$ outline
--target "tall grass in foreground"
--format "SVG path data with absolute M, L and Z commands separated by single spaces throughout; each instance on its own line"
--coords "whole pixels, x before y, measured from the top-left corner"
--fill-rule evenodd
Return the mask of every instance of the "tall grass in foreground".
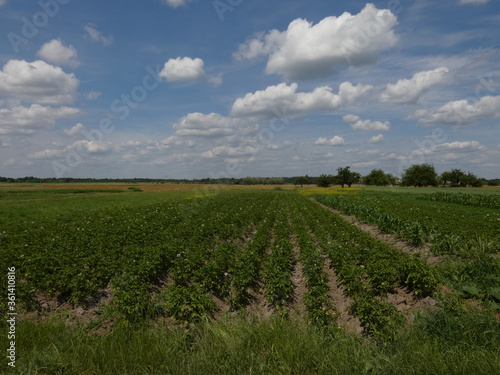
M 58 321 L 39 323 L 22 322 L 18 327 L 18 359 L 15 374 L 100 374 L 267 374 L 438 374 L 500 374 L 500 324 L 493 316 L 486 314 L 466 314 L 458 317 L 448 313 L 437 312 L 416 319 L 410 329 L 402 333 L 392 342 L 381 345 L 367 339 L 358 338 L 341 331 L 333 333 L 281 319 L 263 320 L 235 319 L 201 323 L 192 329 L 169 328 L 157 323 L 143 326 L 118 326 L 111 334 L 96 336 L 88 335 L 82 327 L 69 327 Z M 9 373 L 2 362 L 0 373 Z

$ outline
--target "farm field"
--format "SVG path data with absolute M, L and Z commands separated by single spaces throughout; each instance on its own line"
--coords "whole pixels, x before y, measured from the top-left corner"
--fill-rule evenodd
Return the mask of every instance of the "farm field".
M 18 362 L 14 374 L 161 374 L 244 373 L 273 374 L 337 373 L 362 374 L 438 373 L 447 374 L 496 374 L 500 366 L 500 260 L 498 256 L 500 212 L 496 190 L 470 197 L 468 191 L 448 193 L 449 189 L 302 189 L 274 187 L 259 189 L 225 187 L 205 189 L 201 186 L 165 186 L 159 190 L 137 186 L 86 186 L 54 188 L 0 188 L 0 268 L 16 268 L 16 307 L 19 311 L 16 336 Z M 366 231 L 328 207 L 375 225 L 385 233 L 393 233 L 407 243 L 404 248 Z M 1 313 L 6 316 L 9 301 L 2 298 Z M 8 291 L 7 270 L 2 280 L 3 290 Z M 0 327 L 7 331 L 5 318 Z

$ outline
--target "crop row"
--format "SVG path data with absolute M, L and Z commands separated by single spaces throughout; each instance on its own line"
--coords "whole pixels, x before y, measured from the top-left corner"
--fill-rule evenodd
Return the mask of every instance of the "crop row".
M 320 207 L 315 202 L 307 202 L 307 207 L 304 211 L 306 220 L 310 226 L 325 254 L 330 258 L 331 264 L 341 281 L 347 294 L 355 301 L 350 308 L 359 318 L 364 325 L 365 332 L 377 336 L 389 336 L 395 332 L 397 326 L 401 320 L 401 316 L 393 306 L 385 300 L 386 294 L 393 292 L 398 287 L 403 287 L 413 291 L 417 295 L 425 296 L 433 293 L 437 285 L 436 279 L 432 271 L 424 261 L 416 257 L 412 257 L 372 237 L 351 224 L 343 220 L 338 216 Z
M 495 240 L 498 236 L 498 231 L 493 229 L 483 235 L 479 233 L 474 236 L 463 235 L 465 228 L 458 226 L 451 233 L 448 227 L 443 225 L 443 221 L 457 220 L 457 217 L 444 217 L 436 210 L 433 214 L 417 208 L 413 210 L 409 205 L 405 211 L 403 207 L 395 212 L 390 206 L 392 202 L 379 202 L 376 206 L 362 203 L 367 201 L 352 202 L 341 196 L 316 195 L 315 199 L 319 202 L 337 209 L 346 214 L 353 215 L 366 222 L 377 225 L 383 232 L 395 234 L 415 246 L 421 246 L 427 243 L 431 243 L 431 249 L 437 254 L 459 254 L 465 256 L 473 252 L 493 253 L 498 251 L 498 246 Z M 495 226 L 494 222 L 490 220 L 491 225 Z M 484 228 L 488 222 L 484 220 Z M 430 219 L 429 215 L 435 216 Z
M 323 326 L 327 326 L 333 323 L 336 317 L 336 312 L 328 296 L 329 289 L 328 282 L 328 277 L 324 270 L 325 266 L 325 262 L 320 251 L 314 242 L 310 232 L 310 228 L 305 221 L 300 203 L 295 200 L 291 206 L 292 226 L 292 231 L 296 236 L 297 243 L 300 249 L 299 259 L 303 267 L 303 272 L 306 279 L 307 292 L 304 297 L 304 302 L 308 316 L 309 323 Z
M 440 202 L 453 203 L 463 205 L 467 205 L 472 206 L 499 209 L 500 207 L 500 197 L 496 195 L 492 195 L 476 193 L 475 194 L 465 193 L 460 192 L 454 193 L 436 192 L 434 193 L 417 195 L 416 199 Z

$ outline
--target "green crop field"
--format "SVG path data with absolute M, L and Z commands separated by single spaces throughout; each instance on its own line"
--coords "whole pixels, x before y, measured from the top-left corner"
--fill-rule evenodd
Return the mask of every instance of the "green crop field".
M 16 369 L 0 368 L 0 372 L 25 374 L 484 374 L 500 374 L 500 191 L 496 189 L 416 189 L 404 188 L 308 189 L 247 189 L 224 187 L 205 189 L 187 187 L 150 191 L 124 186 L 88 187 L 73 188 L 1 187 L 0 192 L 0 259 L 3 294 L 15 296 L 2 299 L 0 329 L 8 335 L 13 325 L 7 322 L 9 312 L 17 312 L 15 328 Z M 400 241 L 388 240 L 392 234 Z

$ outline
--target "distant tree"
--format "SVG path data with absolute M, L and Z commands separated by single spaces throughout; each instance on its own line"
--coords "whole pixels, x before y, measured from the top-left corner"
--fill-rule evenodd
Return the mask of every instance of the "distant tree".
M 343 189 L 346 184 L 350 188 L 352 184 L 360 181 L 361 177 L 360 173 L 350 171 L 350 166 L 345 166 L 347 167 L 339 167 L 337 170 L 337 175 L 335 178 L 336 182 L 342 186 Z
M 393 175 L 384 173 L 381 169 L 373 169 L 368 175 L 363 178 L 363 183 L 367 185 L 384 186 L 391 184 L 391 185 L 395 185 L 396 183 L 396 179 Z
M 331 175 L 322 174 L 316 179 L 316 183 L 318 187 L 323 187 L 327 188 L 328 187 L 333 183 L 334 179 L 335 178 Z
M 437 178 L 437 174 L 433 165 L 427 164 L 415 164 L 406 169 L 402 177 L 402 186 L 415 186 L 419 187 L 426 186 L 437 186 L 438 183 Z
M 459 169 L 452 169 L 449 173 L 450 182 L 450 186 L 453 187 L 458 187 L 467 185 L 466 182 L 466 174 L 462 171 Z
M 438 181 L 443 187 L 447 185 L 451 180 L 451 172 L 447 171 L 449 172 L 443 172 L 439 177 L 439 181 Z
M 308 176 L 299 176 L 301 177 L 296 177 L 294 180 L 294 185 L 301 185 L 299 186 L 303 187 L 303 185 L 308 183 Z
M 386 175 L 386 176 L 390 185 L 394 186 L 395 185 L 398 183 L 398 178 L 393 175 L 389 173 L 387 174 Z
M 476 176 L 470 172 L 467 173 L 467 174 L 462 177 L 462 182 L 463 186 L 478 187 L 479 187 L 483 186 L 484 182 Z
M 459 169 L 452 169 L 451 171 L 443 172 L 440 177 L 440 182 L 444 187 L 449 181 L 450 187 L 464 187 L 468 186 L 473 187 L 481 187 L 484 183 L 484 181 L 480 179 L 469 171 L 467 174 Z

